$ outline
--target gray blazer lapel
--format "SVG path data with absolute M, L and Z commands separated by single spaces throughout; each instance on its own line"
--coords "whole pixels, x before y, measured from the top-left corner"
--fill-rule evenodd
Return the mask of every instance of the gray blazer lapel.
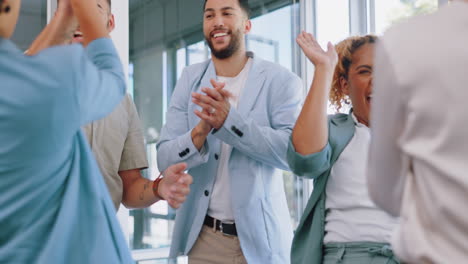
M 238 110 L 241 115 L 246 116 L 250 111 L 253 107 L 256 101 L 258 96 L 264 85 L 266 78 L 262 64 L 262 60 L 254 58 L 253 53 L 249 52 L 247 55 L 252 58 L 252 65 L 246 81 L 245 87 L 243 88 L 241 96 L 239 101 Z
M 198 86 L 197 89 L 199 91 L 204 87 L 213 88 L 213 87 L 210 81 L 211 79 L 215 79 L 216 81 L 216 73 L 214 65 L 214 64 L 211 59 L 208 66 L 206 69 L 206 70 L 203 74 L 203 76 L 200 82 L 199 88 Z

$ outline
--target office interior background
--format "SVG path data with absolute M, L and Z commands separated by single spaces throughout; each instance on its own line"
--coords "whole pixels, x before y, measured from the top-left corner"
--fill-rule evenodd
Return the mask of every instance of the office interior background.
M 157 152 L 155 146 L 161 128 L 165 121 L 165 113 L 170 101 L 175 84 L 185 66 L 204 61 L 210 58 L 210 51 L 204 40 L 202 29 L 203 0 L 113 0 L 112 7 L 116 22 L 116 29 L 112 34 L 128 76 L 128 91 L 133 97 L 141 119 L 146 141 L 149 168 L 143 171 L 145 177 L 155 179 L 159 173 L 156 162 Z M 252 11 L 252 30 L 247 39 L 247 48 L 262 58 L 278 63 L 299 75 L 304 81 L 304 97 L 312 78 L 313 68 L 304 58 L 295 42 L 295 38 L 302 29 L 313 33 L 323 46 L 329 41 L 335 43 L 351 35 L 371 33 L 381 35 L 390 26 L 416 14 L 432 13 L 449 0 L 249 0 Z M 140 264 L 161 264 L 167 262 L 176 211 L 169 207 L 163 200 L 146 209 L 136 210 L 128 210 L 121 205 L 118 216 L 135 260 Z M 19 22 L 13 39 L 21 49 L 26 50 L 53 14 L 57 0 L 23 0 Z M 291 225 L 296 227 L 312 190 L 312 181 L 299 179 L 287 171 L 277 177 L 284 177 L 284 188 L 287 195 L 291 218 Z M 183 258 L 180 263 L 187 262 Z

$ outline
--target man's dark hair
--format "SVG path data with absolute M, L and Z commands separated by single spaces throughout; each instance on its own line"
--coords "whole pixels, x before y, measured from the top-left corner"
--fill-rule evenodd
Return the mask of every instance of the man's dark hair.
M 248 0 L 238 0 L 238 2 L 242 10 L 244 11 L 248 18 L 250 18 L 251 12 L 248 2 Z M 205 0 L 203 8 L 203 12 L 204 11 L 206 7 L 206 2 L 209 0 Z

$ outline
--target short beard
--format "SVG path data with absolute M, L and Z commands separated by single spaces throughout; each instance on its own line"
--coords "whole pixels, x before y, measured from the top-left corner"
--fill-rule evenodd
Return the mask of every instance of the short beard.
M 209 46 L 211 51 L 212 55 L 218 59 L 226 59 L 230 57 L 239 50 L 240 46 L 240 30 L 236 31 L 231 33 L 231 40 L 228 46 L 225 48 L 221 50 L 215 50 L 213 46 L 213 44 L 211 40 L 211 36 L 208 38 L 204 37 Z

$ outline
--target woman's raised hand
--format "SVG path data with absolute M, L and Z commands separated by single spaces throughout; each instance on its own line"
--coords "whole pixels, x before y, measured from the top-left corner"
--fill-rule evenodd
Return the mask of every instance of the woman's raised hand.
M 338 60 L 338 56 L 336 51 L 333 45 L 329 41 L 327 47 L 327 51 L 323 50 L 317 41 L 312 34 L 311 34 L 304 31 L 299 34 L 296 40 L 298 44 L 308 59 L 317 67 L 322 67 L 322 66 L 334 68 L 336 65 Z

